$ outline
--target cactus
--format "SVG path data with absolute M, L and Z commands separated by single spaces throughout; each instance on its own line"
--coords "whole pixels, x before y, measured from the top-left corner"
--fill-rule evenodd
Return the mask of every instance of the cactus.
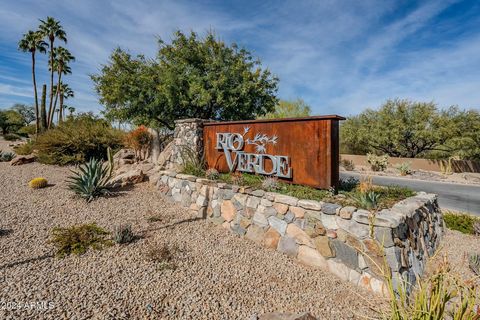
M 42 177 L 38 177 L 33 179 L 27 184 L 33 189 L 38 189 L 46 187 L 48 184 L 48 180 Z
M 42 88 L 41 107 L 40 111 L 41 119 L 41 131 L 45 131 L 47 128 L 47 124 L 46 105 L 46 84 L 43 84 Z
M 113 152 L 111 148 L 109 146 L 107 149 L 108 168 L 108 176 L 111 178 L 113 174 L 114 167 Z

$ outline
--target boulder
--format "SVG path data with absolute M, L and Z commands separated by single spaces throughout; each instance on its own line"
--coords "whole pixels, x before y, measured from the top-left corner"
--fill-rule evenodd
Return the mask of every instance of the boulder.
M 133 150 L 129 149 L 122 149 L 118 151 L 113 157 L 115 160 L 126 159 L 134 159 L 135 157 L 135 153 Z
M 145 180 L 146 176 L 143 172 L 144 171 L 137 169 L 135 169 L 121 174 L 115 177 L 111 180 L 111 183 L 113 187 L 122 187 L 139 183 L 143 182 Z
M 15 158 L 10 161 L 10 163 L 12 166 L 21 165 L 34 162 L 35 160 L 35 156 L 33 155 L 17 155 Z

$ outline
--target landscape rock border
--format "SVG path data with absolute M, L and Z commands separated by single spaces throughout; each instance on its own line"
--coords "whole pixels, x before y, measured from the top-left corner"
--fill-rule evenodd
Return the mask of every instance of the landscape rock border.
M 237 235 L 283 253 L 306 265 L 324 269 L 344 280 L 384 296 L 388 295 L 388 289 L 384 280 L 384 274 L 390 274 L 395 288 L 402 282 L 407 284 L 407 291 L 416 283 L 418 277 L 423 274 L 428 257 L 432 256 L 439 245 L 444 231 L 442 215 L 439 208 L 436 195 L 420 192 L 415 196 L 400 201 L 390 208 L 382 210 L 373 217 L 370 212 L 350 206 L 344 207 L 337 204 L 311 200 L 299 199 L 287 195 L 222 183 L 170 171 L 159 171 L 148 180 L 167 196 L 192 211 L 199 217 L 204 218 L 231 231 Z

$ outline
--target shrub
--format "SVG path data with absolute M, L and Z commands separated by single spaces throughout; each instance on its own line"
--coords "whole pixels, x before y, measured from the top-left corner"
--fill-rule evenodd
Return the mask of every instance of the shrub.
M 357 178 L 353 177 L 350 177 L 346 179 L 340 179 L 339 182 L 339 190 L 349 192 L 353 190 L 359 185 L 359 181 Z
M 220 176 L 219 172 L 214 168 L 209 168 L 205 173 L 206 178 L 210 180 L 218 180 Z
M 85 164 L 80 166 L 76 172 L 74 170 L 72 176 L 68 177 L 68 187 L 78 195 L 90 202 L 96 197 L 110 194 L 109 187 L 110 189 L 109 181 L 111 177 L 113 168 L 111 164 L 105 166 L 103 161 L 93 158 Z
M 129 243 L 133 241 L 135 237 L 133 233 L 131 225 L 118 225 L 120 226 L 115 226 L 113 233 L 113 239 L 116 243 L 121 244 Z
M 378 208 L 379 202 L 381 195 L 375 191 L 372 190 L 370 191 L 358 194 L 357 196 L 353 196 L 355 201 L 356 201 L 358 207 L 363 208 L 369 210 L 374 210 Z
M 443 262 L 440 266 L 432 275 L 425 279 L 420 280 L 410 295 L 407 294 L 410 284 L 403 282 L 395 289 L 390 275 L 386 276 L 386 280 L 390 301 L 390 313 L 383 315 L 385 319 L 394 320 L 405 320 L 416 319 L 420 320 L 435 319 L 452 319 L 465 320 L 469 319 L 474 320 L 479 319 L 479 288 L 469 280 L 463 280 L 461 276 L 453 272 L 450 267 L 445 258 Z
M 230 176 L 231 182 L 232 184 L 237 185 L 239 186 L 244 185 L 244 178 L 242 173 L 240 172 L 232 172 Z
M 60 165 L 84 163 L 92 158 L 102 159 L 106 159 L 106 152 L 109 147 L 114 150 L 121 148 L 124 134 L 119 130 L 113 129 L 107 121 L 97 118 L 90 114 L 83 114 L 77 117 L 71 117 L 56 128 L 48 130 L 36 139 L 34 148 L 38 151 L 38 161 L 47 164 L 58 164 Z
M 57 227 L 52 230 L 52 238 L 50 241 L 55 247 L 57 256 L 62 257 L 72 254 L 83 254 L 90 248 L 97 249 L 97 250 L 101 249 L 105 246 L 111 245 L 111 242 L 106 239 L 106 238 L 109 233 L 103 229 L 99 227 L 94 223 L 90 224 L 86 224 L 64 228 Z
M 455 213 L 446 211 L 443 215 L 443 218 L 447 227 L 453 230 L 459 231 L 466 234 L 474 234 L 474 224 L 480 221 L 480 219 L 468 214 L 462 213 Z
M 48 180 L 42 177 L 38 177 L 33 179 L 28 183 L 28 184 L 30 188 L 34 189 L 45 188 L 48 184 Z
M 17 131 L 17 134 L 21 136 L 28 137 L 36 134 L 36 126 L 35 124 L 31 124 L 31 125 L 24 126 Z
M 12 152 L 2 152 L 0 149 L 0 162 L 8 162 L 15 158 L 16 154 Z
M 355 165 L 353 161 L 351 160 L 346 159 L 342 159 L 341 162 L 341 164 L 345 170 L 349 171 L 353 171 L 355 169 Z
M 388 165 L 388 155 L 386 155 L 378 156 L 374 154 L 368 153 L 367 156 L 367 162 L 370 164 L 372 171 L 385 171 Z
M 33 151 L 34 146 L 34 142 L 30 140 L 23 144 L 16 146 L 13 148 L 16 153 L 20 155 L 30 155 Z
M 203 153 L 200 157 L 196 151 L 186 146 L 181 147 L 182 167 L 182 173 L 193 175 L 199 177 L 205 177 L 205 170 L 206 166 Z
M 10 141 L 14 141 L 19 140 L 22 138 L 17 134 L 12 133 L 8 133 L 3 136 L 5 140 Z
M 273 191 L 278 190 L 280 186 L 279 185 L 278 179 L 274 177 L 267 177 L 263 180 L 262 184 L 262 188 L 268 191 Z
M 153 262 L 157 264 L 157 269 L 160 270 L 171 269 L 175 269 L 177 265 L 173 264 L 174 252 L 178 249 L 174 247 L 170 248 L 165 244 L 159 244 L 151 243 L 147 245 L 146 256 L 147 260 Z
M 153 136 L 148 130 L 145 126 L 141 125 L 136 129 L 127 134 L 125 138 L 125 144 L 134 150 L 136 154 L 137 159 L 142 160 L 148 158 L 150 150 L 152 139 L 153 141 Z
M 409 174 L 411 174 L 411 163 L 409 162 L 405 162 L 396 166 L 396 168 L 399 172 L 401 176 L 405 176 Z

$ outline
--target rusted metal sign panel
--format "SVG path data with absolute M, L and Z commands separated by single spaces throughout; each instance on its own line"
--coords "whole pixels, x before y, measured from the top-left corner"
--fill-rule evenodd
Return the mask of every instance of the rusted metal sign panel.
M 221 172 L 238 171 L 264 175 L 275 176 L 284 181 L 320 188 L 327 188 L 338 185 L 339 173 L 339 120 L 345 119 L 337 115 L 299 118 L 221 122 L 208 122 L 204 124 L 204 144 L 206 161 L 209 168 L 214 168 Z

